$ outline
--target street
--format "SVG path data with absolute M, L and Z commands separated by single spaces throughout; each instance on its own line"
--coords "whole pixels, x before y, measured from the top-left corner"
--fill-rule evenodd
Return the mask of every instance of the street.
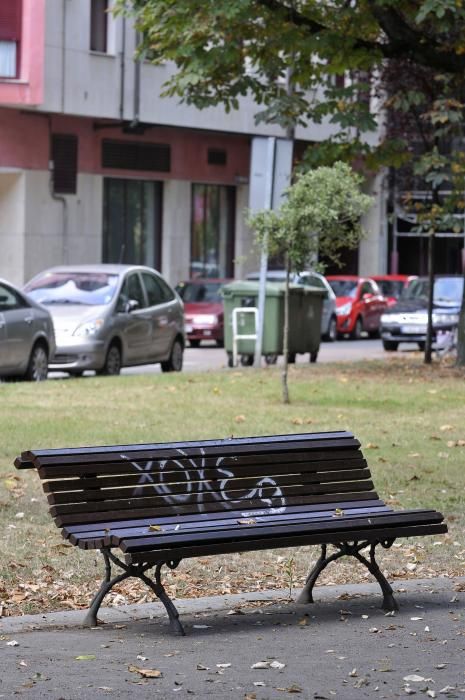
M 331 362 L 354 361 L 385 358 L 388 354 L 382 348 L 381 339 L 362 339 L 358 341 L 343 340 L 332 343 L 325 342 L 321 343 L 317 362 Z M 184 356 L 183 371 L 202 371 L 217 370 L 227 368 L 227 357 L 226 352 L 223 348 L 219 348 L 214 344 L 204 344 L 197 348 L 187 347 Z M 126 368 L 122 370 L 122 374 L 160 373 L 160 365 L 148 365 Z M 310 361 L 308 354 L 304 355 L 297 355 L 296 364 L 306 364 Z M 278 363 L 283 359 L 278 358 Z

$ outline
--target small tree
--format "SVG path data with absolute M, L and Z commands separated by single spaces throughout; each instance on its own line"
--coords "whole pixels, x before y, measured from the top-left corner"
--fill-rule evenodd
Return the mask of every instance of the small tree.
M 361 192 L 362 177 L 355 173 L 346 163 L 338 162 L 332 167 L 323 166 L 311 171 L 298 175 L 295 183 L 288 188 L 287 197 L 279 210 L 263 210 L 249 217 L 248 223 L 255 232 L 260 243 L 266 239 L 270 254 L 280 254 L 284 256 L 286 270 L 285 303 L 283 338 L 284 366 L 282 375 L 283 403 L 289 403 L 288 381 L 289 285 L 289 273 L 291 269 L 301 270 L 310 262 L 316 260 L 319 255 L 337 261 L 341 250 L 348 247 L 356 247 L 363 233 L 359 218 L 367 212 L 372 203 L 372 198 Z

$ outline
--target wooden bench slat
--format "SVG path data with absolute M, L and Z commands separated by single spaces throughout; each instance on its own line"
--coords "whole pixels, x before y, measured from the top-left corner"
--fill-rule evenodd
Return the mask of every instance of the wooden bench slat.
M 152 531 L 147 527 L 127 528 L 112 527 L 106 530 L 95 531 L 79 535 L 70 535 L 69 541 L 73 544 L 85 549 L 113 546 L 119 546 L 119 542 L 123 540 L 127 542 L 132 539 L 142 538 L 153 535 Z M 199 522 L 188 525 L 183 522 L 179 530 L 175 529 L 176 525 L 165 526 L 160 534 L 177 536 L 181 534 L 199 537 L 205 532 L 223 530 L 227 532 L 238 529 L 243 529 L 239 522 L 242 518 L 229 518 L 216 521 Z M 309 525 L 313 527 L 315 523 L 334 518 L 334 509 L 311 513 L 270 515 L 255 519 L 258 525 L 273 525 L 286 527 L 292 524 Z M 346 510 L 343 520 L 383 514 L 388 514 L 392 512 L 387 506 L 381 506 L 377 508 L 358 508 Z
M 407 512 L 374 515 L 367 517 L 361 517 L 347 518 L 343 516 L 319 519 L 312 523 L 312 533 L 326 532 L 343 528 L 348 536 L 351 530 L 364 528 L 367 532 L 381 526 L 388 529 L 400 525 L 405 526 L 416 523 L 425 525 L 442 521 L 442 515 L 434 511 L 423 511 L 419 513 Z M 113 546 L 119 546 L 123 552 L 151 550 L 158 547 L 173 548 L 194 540 L 192 534 L 184 534 L 182 530 L 177 532 L 149 534 L 145 536 L 119 540 L 118 536 L 112 536 Z M 252 539 L 257 536 L 266 537 L 271 537 L 301 532 L 308 529 L 305 523 L 271 525 L 265 520 L 243 528 L 238 524 L 230 528 L 234 533 L 234 539 L 239 540 Z M 228 532 L 226 528 L 217 527 L 215 530 L 201 529 L 194 534 L 201 536 L 201 543 L 213 542 L 224 539 Z
M 326 484 L 299 484 L 295 486 L 262 486 L 262 497 L 253 497 L 240 491 L 231 491 L 232 496 L 230 502 L 252 500 L 258 505 L 266 499 L 280 505 L 284 505 L 281 501 L 291 496 L 298 495 L 302 498 L 310 497 L 315 494 L 342 494 L 346 492 L 370 491 L 374 488 L 371 479 L 362 481 L 351 481 Z M 141 508 L 174 507 L 173 503 L 169 504 L 168 496 L 144 496 L 140 497 L 132 496 L 130 498 L 112 499 L 81 503 L 69 503 L 51 506 L 50 512 L 53 517 L 60 515 L 71 513 L 100 512 L 107 510 L 120 509 L 120 512 Z M 195 492 L 187 496 L 174 494 L 170 498 L 175 501 L 183 503 L 188 500 L 196 504 L 199 509 L 208 510 L 210 503 L 222 503 L 225 508 L 226 500 L 221 498 L 218 493 L 208 491 L 200 494 L 201 500 Z
M 56 524 L 59 528 L 74 523 L 86 523 L 119 520 L 126 517 L 131 510 L 95 511 L 91 512 L 71 513 L 65 509 L 63 514 L 53 516 Z M 310 505 L 320 503 L 336 503 L 342 500 L 348 501 L 365 499 L 369 500 L 378 498 L 376 491 L 352 492 L 340 494 L 328 494 L 303 497 L 291 496 L 287 498 L 287 508 L 291 505 Z M 156 518 L 164 515 L 175 514 L 181 515 L 198 512 L 198 504 L 188 504 L 159 508 L 155 512 L 154 508 L 139 508 L 137 512 L 138 516 Z M 243 500 L 241 504 L 241 511 L 251 511 L 250 516 L 265 510 L 264 506 L 253 501 Z M 209 512 L 225 512 L 224 502 L 215 501 L 209 505 Z
M 255 444 L 260 445 L 288 444 L 296 442 L 300 442 L 305 445 L 323 439 L 343 438 L 354 441 L 354 435 L 349 431 L 321 431 L 313 433 L 302 433 L 213 439 L 186 441 L 121 445 L 87 446 L 67 448 L 59 448 L 28 450 L 22 452 L 21 459 L 25 461 L 33 461 L 41 459 L 51 459 L 55 457 L 64 458 L 73 458 L 88 455 L 105 455 L 123 452 L 154 451 L 173 451 L 181 449 L 186 450 L 207 450 L 211 448 L 223 447 L 234 448 L 238 446 Z
M 71 535 L 84 536 L 88 533 L 100 532 L 116 527 L 129 529 L 134 528 L 147 528 L 155 522 L 153 518 L 136 518 L 114 521 L 105 521 L 97 523 L 79 523 L 69 525 L 62 529 L 63 538 L 67 538 Z M 254 511 L 233 510 L 227 511 L 222 511 L 206 513 L 184 513 L 181 521 L 187 525 L 230 518 L 235 519 L 251 517 Z M 368 510 L 382 508 L 392 511 L 393 510 L 380 499 L 339 501 L 337 507 L 347 510 L 358 509 Z M 291 514 L 317 513 L 328 509 L 328 503 L 319 503 L 311 505 L 291 505 L 286 508 L 286 513 Z M 156 524 L 163 525 L 177 524 L 181 519 L 178 514 L 156 518 Z M 270 511 L 261 510 L 261 516 L 275 517 Z M 333 510 L 337 505 L 332 505 Z
M 192 546 L 177 547 L 170 550 L 163 549 L 157 550 L 133 552 L 125 555 L 125 563 L 157 563 L 162 561 L 231 553 L 244 550 L 239 549 L 237 541 L 204 544 L 197 543 Z M 264 549 L 294 547 L 317 544 L 337 544 L 348 541 L 348 533 L 342 528 L 338 531 L 314 534 L 310 531 L 305 534 L 297 534 L 278 536 L 268 539 L 264 538 L 247 540 L 246 551 L 254 551 Z M 350 541 L 382 541 L 388 538 L 407 537 L 422 535 L 439 534 L 447 532 L 447 525 L 443 522 L 435 524 L 400 527 L 392 527 L 387 531 L 385 527 L 371 529 L 369 535 L 364 528 L 350 530 Z
M 218 458 L 233 455 L 250 454 L 252 448 L 255 454 L 284 453 L 298 452 L 303 449 L 310 451 L 324 450 L 328 448 L 335 449 L 359 448 L 360 444 L 358 440 L 348 437 L 339 436 L 323 438 L 303 444 L 301 440 L 289 442 L 265 443 L 239 444 L 232 446 L 225 443 L 203 449 L 198 448 L 180 451 L 179 457 L 196 459 L 214 456 Z M 98 454 L 98 464 L 114 461 L 115 453 L 119 459 L 131 461 L 139 460 L 168 459 L 176 458 L 177 454 L 166 448 L 153 449 L 123 450 L 119 452 L 102 452 Z M 62 454 L 46 457 L 42 457 L 33 453 L 23 453 L 22 458 L 26 460 L 31 459 L 36 469 L 54 465 L 83 465 L 90 462 L 97 463 L 96 454 L 77 454 L 69 456 Z
M 39 473 L 43 480 L 43 488 L 46 493 L 70 490 L 74 487 L 81 489 L 84 485 L 86 489 L 137 484 L 142 475 L 146 478 L 150 477 L 159 481 L 176 481 L 176 475 L 188 473 L 195 475 L 200 469 L 205 479 L 224 479 L 224 471 L 237 471 L 237 478 L 246 470 L 248 475 L 269 476 L 276 474 L 288 474 L 293 473 L 334 471 L 367 468 L 366 460 L 362 457 L 360 452 L 353 451 L 342 458 L 332 459 L 325 453 L 326 459 L 319 459 L 310 461 L 307 454 L 297 455 L 301 459 L 283 461 L 281 455 L 279 460 L 263 460 L 263 464 L 255 464 L 250 458 L 245 462 L 238 461 L 222 463 L 219 469 L 212 461 L 210 466 L 203 463 L 197 468 L 187 461 L 180 461 L 180 464 L 172 468 L 168 465 L 161 468 L 157 461 L 150 467 L 141 463 L 137 469 L 132 463 L 114 463 L 105 466 L 102 471 L 99 465 L 86 465 L 86 472 L 79 476 L 68 477 L 70 470 L 69 466 L 63 469 L 61 476 L 47 468 L 40 469 Z M 99 472 L 99 477 L 91 476 L 92 472 Z
M 141 498 L 149 496 L 155 493 L 166 499 L 170 499 L 176 496 L 187 496 L 193 493 L 221 493 L 223 480 L 218 478 L 214 481 L 207 479 L 185 482 L 166 482 L 160 481 L 153 483 L 134 484 L 121 488 L 108 488 L 71 490 L 67 492 L 51 493 L 46 497 L 50 505 L 69 504 L 83 502 L 103 501 L 131 498 Z M 346 470 L 336 472 L 297 474 L 272 474 L 263 478 L 264 484 L 257 483 L 257 474 L 246 478 L 234 478 L 228 479 L 227 492 L 232 498 L 236 492 L 253 490 L 259 485 L 266 485 L 270 483 L 267 479 L 271 479 L 275 485 L 267 488 L 282 488 L 303 486 L 307 484 L 325 484 L 340 483 L 345 481 L 366 480 L 370 477 L 370 472 L 368 469 Z M 169 490 L 169 494 L 160 493 L 161 488 Z

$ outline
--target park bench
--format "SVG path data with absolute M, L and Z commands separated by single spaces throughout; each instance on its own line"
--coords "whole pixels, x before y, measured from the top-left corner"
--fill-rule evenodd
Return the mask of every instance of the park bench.
M 353 556 L 371 572 L 381 585 L 384 610 L 398 609 L 392 589 L 376 562 L 375 551 L 377 544 L 389 549 L 396 538 L 443 533 L 448 530 L 441 513 L 423 509 L 394 511 L 377 496 L 358 440 L 349 432 L 338 431 L 274 436 L 166 443 L 26 451 L 14 461 L 18 469 L 37 468 L 50 506 L 50 514 L 68 542 L 85 550 L 99 549 L 105 561 L 105 577 L 89 608 L 84 625 L 97 625 L 97 612 L 105 596 L 115 584 L 131 576 L 137 577 L 150 587 L 166 608 L 172 629 L 176 634 L 184 634 L 176 609 L 161 583 L 161 570 L 164 565 L 174 570 L 184 558 L 273 548 L 320 545 L 322 552 L 308 577 L 298 602 L 313 602 L 312 591 L 318 576 L 329 563 L 343 556 Z M 328 545 L 334 545 L 333 553 L 327 554 Z M 153 578 L 147 574 L 152 567 L 154 572 Z

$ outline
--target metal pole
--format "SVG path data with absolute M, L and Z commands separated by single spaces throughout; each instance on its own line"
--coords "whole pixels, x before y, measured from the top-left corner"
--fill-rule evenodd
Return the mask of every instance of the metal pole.
M 261 252 L 258 303 L 258 319 L 256 332 L 257 338 L 255 347 L 254 364 L 255 367 L 260 367 L 263 342 L 264 314 L 265 309 L 266 281 L 268 261 L 268 241 L 266 236 L 263 242 Z M 273 200 L 273 189 L 275 162 L 276 138 L 271 136 L 268 140 L 267 151 L 267 165 L 265 191 L 265 200 L 264 209 L 271 209 Z

